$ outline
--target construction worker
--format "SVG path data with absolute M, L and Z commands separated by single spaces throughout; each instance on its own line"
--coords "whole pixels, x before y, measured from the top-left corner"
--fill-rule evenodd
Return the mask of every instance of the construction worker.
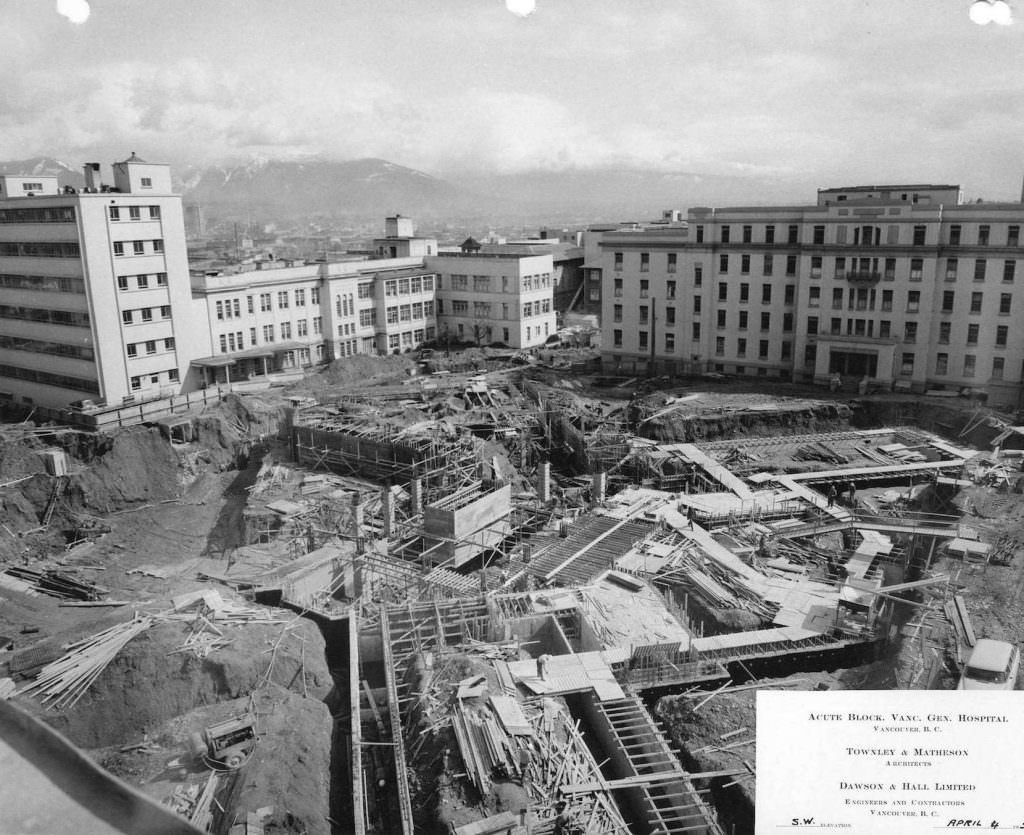
M 549 654 L 545 653 L 537 657 L 536 661 L 537 669 L 537 677 L 542 680 L 546 681 L 548 678 L 548 670 L 551 657 Z
M 837 491 L 834 483 L 830 482 L 826 493 L 827 499 L 827 506 L 830 508 L 834 506 L 834 502 L 837 494 Z

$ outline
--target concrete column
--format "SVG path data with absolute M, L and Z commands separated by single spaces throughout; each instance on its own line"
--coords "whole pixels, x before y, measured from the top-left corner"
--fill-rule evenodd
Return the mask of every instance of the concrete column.
M 418 478 L 414 478 L 410 484 L 411 511 L 414 516 L 422 513 L 422 479 Z
M 360 500 L 360 494 L 356 490 L 351 498 L 352 535 L 358 538 L 362 537 L 363 533 L 364 517 L 364 509 Z
M 539 463 L 537 474 L 537 484 L 536 488 L 539 501 L 546 504 L 551 499 L 550 480 L 550 463 L 546 461 Z
M 592 500 L 594 504 L 600 504 L 604 502 L 606 497 L 606 491 L 607 475 L 603 472 L 597 472 L 592 475 Z
M 383 534 L 386 539 L 390 539 L 394 535 L 395 521 L 395 517 L 394 498 L 392 493 L 390 487 L 385 487 L 382 493 L 382 498 Z

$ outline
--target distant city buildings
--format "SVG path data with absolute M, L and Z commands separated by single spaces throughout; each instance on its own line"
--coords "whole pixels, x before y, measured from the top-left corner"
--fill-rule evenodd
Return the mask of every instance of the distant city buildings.
M 1024 304 L 1017 264 L 1024 254 L 1019 241 L 1024 212 L 1022 203 L 964 204 L 959 187 L 947 185 L 896 185 L 822 189 L 815 205 L 690 209 L 685 224 L 677 214 L 657 223 L 595 230 L 584 265 L 589 289 L 599 283 L 602 302 L 602 356 L 605 367 L 634 373 L 710 371 L 822 383 L 835 378 L 898 389 L 984 392 L 992 404 L 1021 406 L 1024 332 L 1012 326 Z
M 246 270 L 189 270 L 182 202 L 172 191 L 169 166 L 146 163 L 135 156 L 113 166 L 113 185 L 100 182 L 99 164 L 87 164 L 85 189 L 59 189 L 56 176 L 0 176 L 0 399 L 60 409 L 78 401 L 110 406 L 175 395 L 213 384 L 265 378 L 354 354 L 402 353 L 427 342 L 501 344 L 517 349 L 541 346 L 555 331 L 554 287 L 574 256 L 562 245 L 489 245 L 484 252 L 439 253 L 436 239 L 417 236 L 411 219 L 397 215 L 385 220 L 385 235 L 373 242 L 373 254 L 301 263 L 262 259 Z M 197 210 L 188 217 L 193 228 L 203 221 Z

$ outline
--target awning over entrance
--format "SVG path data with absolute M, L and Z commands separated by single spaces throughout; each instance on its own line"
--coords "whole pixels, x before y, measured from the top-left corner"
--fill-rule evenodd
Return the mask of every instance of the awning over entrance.
M 250 359 L 268 358 L 284 352 L 293 351 L 312 347 L 307 343 L 292 341 L 278 343 L 273 343 L 227 354 L 221 354 L 203 358 L 193 359 L 190 363 L 198 367 L 218 368 L 234 364 L 239 361 Z

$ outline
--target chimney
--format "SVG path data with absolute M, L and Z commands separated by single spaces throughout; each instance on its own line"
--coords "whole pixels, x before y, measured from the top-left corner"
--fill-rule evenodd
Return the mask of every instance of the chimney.
M 99 176 L 100 167 L 100 163 L 86 163 L 84 167 L 85 187 L 86 191 L 93 192 L 98 190 L 100 183 L 100 174 Z

